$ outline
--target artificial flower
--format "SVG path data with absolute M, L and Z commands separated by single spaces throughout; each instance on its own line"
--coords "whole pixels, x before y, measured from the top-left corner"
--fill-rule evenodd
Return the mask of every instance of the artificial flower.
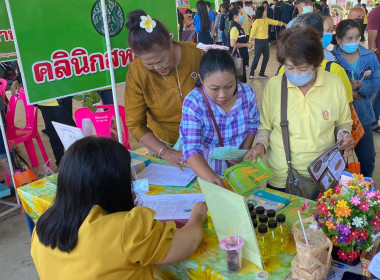
M 338 257 L 343 260 L 346 260 L 348 256 L 348 255 L 343 249 L 339 249 L 337 253 Z
M 368 211 L 369 209 L 369 204 L 366 202 L 362 202 L 360 205 L 360 209 L 364 211 Z
M 371 226 L 375 228 L 380 228 L 380 221 L 379 217 L 376 217 L 375 219 L 371 221 Z
M 306 199 L 301 209 L 302 212 L 306 210 L 308 206 L 309 202 L 309 201 L 310 200 Z
M 332 189 L 329 189 L 323 193 L 325 194 L 323 195 L 328 196 L 330 194 L 332 194 Z
M 361 240 L 366 240 L 368 237 L 367 233 L 365 229 L 361 229 L 363 230 L 360 230 L 359 237 Z
M 145 29 L 148 33 L 150 33 L 152 32 L 154 27 L 156 26 L 156 22 L 148 15 L 146 16 L 140 16 L 141 21 L 140 23 L 140 27 Z
M 335 188 L 335 193 L 340 194 L 340 192 L 342 188 L 342 186 L 338 184 Z
M 323 215 L 327 215 L 330 214 L 330 210 L 327 208 L 326 204 L 322 204 L 324 203 L 320 204 L 317 206 L 318 208 L 319 213 Z
M 366 199 L 369 199 L 367 200 L 372 199 L 375 197 L 375 192 L 368 192 L 366 195 Z
M 360 203 L 360 197 L 356 196 L 354 196 L 350 199 L 350 203 L 356 206 L 358 206 Z
M 340 208 L 336 209 L 335 213 L 338 218 L 340 217 L 344 217 L 348 218 L 351 214 L 351 209 L 349 207 L 345 206 L 341 207 L 338 207 Z
M 359 228 L 357 227 L 362 227 L 363 225 L 363 219 L 360 217 L 356 217 L 352 220 L 352 224 L 356 227 Z
M 349 225 L 347 224 L 339 224 L 338 228 L 341 233 L 345 235 L 351 234 L 350 233 L 351 231 Z
M 328 229 L 334 229 L 335 231 L 336 227 L 332 221 L 330 220 L 326 222 L 326 227 L 327 225 Z
M 337 242 L 343 243 L 347 241 L 349 239 L 348 236 L 341 234 L 339 234 L 337 238 Z
M 338 200 L 337 207 L 339 208 L 343 206 L 347 206 L 347 201 L 346 201 L 342 199 L 339 201 Z

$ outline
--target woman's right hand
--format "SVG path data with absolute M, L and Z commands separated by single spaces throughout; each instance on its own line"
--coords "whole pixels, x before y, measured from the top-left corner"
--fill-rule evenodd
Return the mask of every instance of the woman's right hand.
M 225 184 L 224 183 L 223 179 L 222 179 L 217 175 L 214 173 L 212 177 L 204 179 L 207 181 L 213 184 L 217 185 L 221 187 L 226 188 Z
M 243 160 L 246 160 L 250 158 L 255 162 L 257 161 L 257 157 L 260 156 L 262 158 L 263 158 L 265 150 L 264 145 L 260 143 L 258 143 L 248 151 Z
M 182 165 L 184 164 L 182 161 L 182 152 L 178 151 L 168 147 L 162 151 L 161 157 L 169 163 L 174 166 L 178 168 L 183 172 L 183 170 Z

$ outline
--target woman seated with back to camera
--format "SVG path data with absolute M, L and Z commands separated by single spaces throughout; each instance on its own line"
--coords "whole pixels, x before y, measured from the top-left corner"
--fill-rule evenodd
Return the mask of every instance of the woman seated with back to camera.
M 344 156 L 351 156 L 354 143 L 350 134 L 352 126 L 351 116 L 344 87 L 341 80 L 335 75 L 330 73 L 319 67 L 324 57 L 320 36 L 310 27 L 295 26 L 282 32 L 277 43 L 277 56 L 278 62 L 284 65 L 285 73 L 270 79 L 264 90 L 262 110 L 259 129 L 256 137 L 254 146 L 248 153 L 244 159 L 251 158 L 255 161 L 258 156 L 262 157 L 265 151 L 269 168 L 274 172 L 275 177 L 268 181 L 268 187 L 284 191 L 287 182 L 288 166 L 285 154 L 281 125 L 281 89 L 282 79 L 285 79 L 288 91 L 287 116 L 289 131 L 290 150 L 292 167 L 302 175 L 310 178 L 307 168 L 317 157 L 336 143 L 343 139 L 343 143 L 339 146 L 339 150 L 345 150 Z M 301 190 L 304 196 L 314 200 L 320 192 L 315 184 L 310 184 L 307 189 Z
M 154 219 L 155 212 L 151 209 L 134 205 L 135 196 L 131 188 L 131 159 L 128 150 L 122 145 L 114 140 L 103 138 L 88 137 L 77 141 L 66 152 L 60 165 L 56 196 L 53 204 L 39 219 L 32 235 L 31 254 L 41 280 L 48 279 L 62 280 L 75 279 L 153 279 L 153 269 L 155 264 L 166 264 L 180 261 L 191 255 L 197 248 L 202 238 L 203 232 L 202 226 L 206 217 L 207 207 L 203 202 L 194 205 L 188 223 L 178 230 L 172 221 L 163 223 Z
M 250 149 L 252 145 L 259 123 L 259 112 L 257 106 L 255 92 L 249 85 L 237 82 L 235 65 L 233 60 L 227 51 L 219 50 L 209 50 L 203 57 L 200 64 L 199 77 L 199 82 L 194 90 L 190 92 L 184 101 L 182 113 L 182 120 L 180 126 L 180 133 L 183 144 L 183 158 L 200 178 L 220 186 L 224 186 L 223 180 L 217 175 L 221 175 L 223 170 L 227 168 L 227 161 L 221 160 L 211 159 L 210 155 L 214 149 L 222 146 L 215 126 L 207 104 L 209 104 L 220 132 L 221 138 L 225 146 L 235 147 L 241 149 Z M 230 160 L 230 163 L 234 164 L 242 160 Z

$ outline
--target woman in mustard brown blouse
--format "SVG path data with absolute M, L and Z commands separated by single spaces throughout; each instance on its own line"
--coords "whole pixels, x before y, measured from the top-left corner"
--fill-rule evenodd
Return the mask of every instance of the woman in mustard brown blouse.
M 137 10 L 129 13 L 127 27 L 129 31 L 128 40 L 131 48 L 138 57 L 130 64 L 126 79 L 125 97 L 126 117 L 126 123 L 132 135 L 152 152 L 181 169 L 182 161 L 182 153 L 171 148 L 176 142 L 179 136 L 179 126 L 182 115 L 182 102 L 189 92 L 194 88 L 200 60 L 204 52 L 196 48 L 195 44 L 188 42 L 175 42 L 171 39 L 168 31 L 164 25 L 157 20 L 153 20 L 143 10 Z

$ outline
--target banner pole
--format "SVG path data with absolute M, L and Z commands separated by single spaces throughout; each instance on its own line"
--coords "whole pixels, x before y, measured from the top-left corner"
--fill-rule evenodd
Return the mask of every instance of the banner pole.
M 14 189 L 17 202 L 17 205 L 20 205 L 20 201 L 18 195 L 16 186 L 13 175 L 14 175 L 14 173 L 11 158 L 9 151 L 7 138 L 6 137 L 5 128 L 3 123 L 3 119 L 4 118 L 0 117 L 0 127 L 3 139 L 3 141 L 7 157 L 9 166 L 10 167 L 11 179 L 13 183 L 13 187 Z
M 115 81 L 114 70 L 112 60 L 111 46 L 109 34 L 107 15 L 105 0 L 101 0 L 101 3 L 103 22 L 104 31 L 106 42 L 107 51 L 108 57 L 110 74 L 112 91 L 113 98 L 116 117 L 116 121 L 118 134 L 118 139 L 121 144 L 123 144 L 122 132 L 121 123 L 121 119 L 119 114 L 118 99 L 117 101 L 116 86 Z

